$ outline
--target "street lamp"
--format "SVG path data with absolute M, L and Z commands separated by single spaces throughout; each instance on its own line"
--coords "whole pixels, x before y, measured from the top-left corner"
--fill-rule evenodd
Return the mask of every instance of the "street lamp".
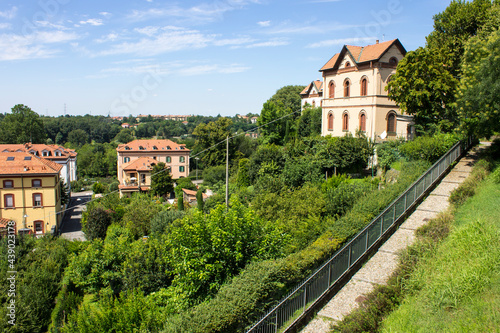
M 198 162 L 199 158 L 197 157 L 195 157 L 196 163 L 196 180 L 198 180 Z

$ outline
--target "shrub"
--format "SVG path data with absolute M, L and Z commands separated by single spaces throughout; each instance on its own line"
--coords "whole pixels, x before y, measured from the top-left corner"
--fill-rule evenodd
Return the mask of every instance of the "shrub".
M 398 161 L 401 157 L 399 147 L 405 142 L 401 139 L 397 140 L 390 140 L 382 143 L 378 145 L 376 149 L 378 165 L 381 169 L 385 170 L 389 169 L 394 162 Z
M 209 186 L 212 186 L 219 182 L 225 182 L 226 176 L 226 169 L 224 165 L 219 165 L 221 166 L 215 166 L 207 168 L 203 170 L 203 182 Z
M 177 210 L 168 210 L 159 212 L 156 216 L 152 218 L 151 223 L 151 234 L 156 234 L 154 233 L 160 234 L 164 233 L 167 229 L 172 223 L 174 221 L 181 218 L 185 216 L 185 212 Z
M 111 217 L 109 211 L 106 210 L 100 207 L 91 210 L 88 215 L 87 220 L 85 231 L 86 237 L 91 240 L 98 238 L 104 239 L 106 235 L 107 228 L 111 225 Z
M 457 135 L 449 133 L 446 134 L 442 133 L 438 133 L 431 137 L 425 136 L 417 137 L 415 140 L 404 143 L 398 148 L 407 159 L 416 161 L 421 160 L 427 161 L 433 163 L 446 153 L 459 139 Z

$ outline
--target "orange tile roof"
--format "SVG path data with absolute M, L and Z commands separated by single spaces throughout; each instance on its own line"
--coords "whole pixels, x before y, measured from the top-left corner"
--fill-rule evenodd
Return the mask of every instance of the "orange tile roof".
M 6 228 L 9 222 L 13 220 L 5 218 L 0 218 L 0 228 Z
M 197 195 L 197 191 L 187 189 L 183 188 L 182 189 L 182 190 L 186 195 L 191 196 L 195 196 Z M 202 193 L 202 197 L 206 199 L 207 197 L 208 199 L 208 195 L 204 193 Z
M 311 82 L 310 84 L 309 84 L 304 88 L 302 92 L 300 92 L 300 96 L 301 95 L 309 94 L 308 93 L 312 84 Z
M 394 39 L 389 41 L 369 45 L 362 47 L 358 46 L 346 45 L 342 48 L 341 52 L 334 55 L 320 70 L 321 71 L 332 69 L 335 67 L 340 57 L 343 57 L 348 52 L 351 54 L 357 64 L 370 61 L 376 61 L 380 59 L 391 46 L 395 45 L 400 49 L 404 55 L 406 51 L 398 39 Z
M 323 81 L 317 80 L 314 81 L 316 87 L 319 93 L 320 92 L 321 92 L 323 88 Z
M 135 140 L 130 142 L 126 144 L 121 144 L 117 147 L 117 151 L 121 152 L 122 151 L 147 151 L 151 152 L 173 150 L 182 150 L 188 152 L 191 150 L 186 149 L 184 144 L 178 144 L 170 140 L 151 140 Z M 141 145 L 144 149 L 140 149 Z M 154 149 L 155 146 L 158 149 Z M 167 149 L 168 146 L 171 149 Z
M 123 170 L 130 171 L 148 171 L 152 170 L 153 166 L 158 163 L 158 161 L 152 158 L 148 157 L 141 157 L 125 165 L 124 164 Z
M 8 151 L 9 152 L 14 152 L 19 151 L 28 152 L 32 151 L 37 152 L 37 156 L 46 157 L 42 155 L 42 151 L 46 150 L 46 151 L 50 152 L 51 156 L 45 156 L 51 159 L 62 159 L 76 156 L 77 154 L 74 149 L 65 148 L 65 147 L 57 145 L 36 144 L 27 143 L 23 144 L 0 144 L 0 152 Z M 62 156 L 55 156 L 56 149 L 60 151 Z
M 309 94 L 313 84 L 316 88 L 318 92 L 321 92 L 322 90 L 323 81 L 317 80 L 314 81 L 310 83 L 310 84 L 306 86 L 300 94 L 301 95 L 307 95 Z
M 0 169 L 1 174 L 58 174 L 62 168 L 62 165 L 56 163 L 25 152 L 0 152 Z

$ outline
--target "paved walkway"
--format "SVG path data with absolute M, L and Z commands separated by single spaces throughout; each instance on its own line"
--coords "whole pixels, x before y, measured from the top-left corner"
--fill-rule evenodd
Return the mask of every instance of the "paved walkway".
M 385 284 L 398 265 L 398 253 L 415 241 L 415 230 L 425 224 L 439 213 L 445 211 L 449 206 L 448 200 L 450 193 L 462 183 L 470 173 L 477 158 L 477 152 L 486 146 L 482 145 L 472 149 L 467 155 L 460 160 L 450 172 L 400 227 L 380 248 L 370 259 L 332 299 L 301 332 L 306 333 L 327 333 L 331 324 L 340 320 L 354 309 L 365 299 L 365 295 L 373 290 L 376 285 Z
M 85 204 L 91 200 L 92 192 L 90 191 L 84 192 L 72 193 L 71 199 L 61 225 L 61 237 L 71 240 L 85 240 L 85 234 L 81 230 L 81 223 L 82 213 L 86 208 Z

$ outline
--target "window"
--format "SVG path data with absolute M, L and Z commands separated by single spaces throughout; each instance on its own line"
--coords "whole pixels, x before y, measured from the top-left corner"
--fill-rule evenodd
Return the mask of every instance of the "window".
M 33 179 L 32 182 L 32 187 L 41 187 L 42 185 L 41 186 L 42 182 L 41 179 Z
M 396 131 L 396 116 L 394 112 L 395 111 L 393 111 L 389 113 L 387 117 L 387 132 L 390 133 L 395 133 Z
M 44 225 L 43 221 L 34 221 L 34 230 L 36 234 L 43 234 L 44 230 Z
M 8 156 L 7 159 L 7 161 L 12 161 L 16 158 L 12 156 Z
M 347 68 L 351 66 L 349 61 L 348 60 L 345 64 L 345 68 Z
M 146 175 L 145 174 L 141 174 L 141 183 L 145 183 L 146 181 Z
M 365 78 L 364 77 L 361 81 L 361 96 L 367 96 L 367 79 Z
M 184 163 L 185 161 L 185 157 L 184 156 L 180 156 L 179 161 L 180 163 Z
M 330 81 L 329 86 L 329 98 L 334 98 L 335 96 L 335 85 L 333 81 Z
M 179 172 L 184 172 L 185 171 L 185 167 L 184 166 L 180 166 L 179 168 Z
M 45 156 L 49 156 L 49 152 L 45 150 L 43 151 L 42 152 L 42 156 L 47 157 Z
M 124 163 L 126 163 L 130 162 L 130 157 L 124 157 Z
M 32 157 L 30 156 L 26 156 L 25 155 L 24 160 L 29 160 L 27 161 L 31 160 Z
M 42 194 L 40 193 L 34 193 L 33 196 L 33 207 L 41 207 L 42 205 Z
M 169 156 L 166 157 L 166 162 L 169 163 L 171 163 L 171 157 Z
M 363 112 L 362 114 L 361 112 L 359 120 L 360 119 L 359 127 L 360 131 L 365 132 L 366 132 L 366 116 Z
M 333 113 L 330 112 L 328 115 L 328 130 L 331 131 L 333 130 L 333 122 L 334 118 Z
M 350 82 L 347 78 L 344 82 L 344 97 L 349 97 L 350 95 Z
M 312 103 L 312 107 L 315 107 L 315 101 L 313 99 Z
M 398 62 L 397 58 L 395 57 L 391 57 L 389 60 L 389 64 L 392 65 L 397 66 Z
M 347 112 L 344 112 L 343 117 L 342 127 L 343 131 L 348 131 L 349 125 L 349 116 Z
M 4 207 L 7 208 L 14 208 L 15 206 L 14 195 L 12 194 L 5 194 L 4 197 Z
M 4 180 L 3 183 L 3 188 L 13 188 L 13 180 Z

